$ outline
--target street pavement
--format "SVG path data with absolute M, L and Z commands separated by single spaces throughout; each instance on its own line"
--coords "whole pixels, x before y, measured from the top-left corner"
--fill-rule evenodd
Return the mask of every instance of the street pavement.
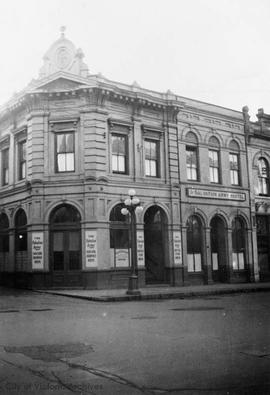
M 198 295 L 183 299 L 152 299 L 143 301 L 115 302 L 99 302 L 28 291 L 11 290 L 2 288 L 0 294 L 0 394 L 46 395 L 91 394 L 101 395 L 174 394 L 188 395 L 193 394 L 219 394 L 223 395 L 250 394 L 270 394 L 270 293 L 265 291 L 224 295 Z

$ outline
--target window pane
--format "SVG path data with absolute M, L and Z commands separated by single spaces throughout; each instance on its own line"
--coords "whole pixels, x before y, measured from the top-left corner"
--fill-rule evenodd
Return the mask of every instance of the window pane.
M 24 162 L 21 163 L 20 174 L 20 179 L 24 179 L 26 176 L 26 163 Z
M 74 171 L 74 153 L 67 153 L 66 156 L 66 171 Z
M 63 232 L 54 232 L 53 235 L 53 250 L 56 251 L 63 251 L 64 249 L 64 236 Z
M 154 177 L 158 176 L 157 175 L 157 168 L 156 161 L 152 160 L 150 162 L 150 175 Z
M 147 160 L 146 158 L 145 163 L 145 171 L 147 176 L 150 176 L 151 175 L 150 170 L 150 160 Z
M 114 171 L 118 171 L 118 156 L 116 155 L 112 155 L 112 170 Z
M 66 170 L 65 165 L 65 154 L 58 154 L 57 157 L 57 168 L 59 172 L 64 171 Z
M 79 251 L 80 249 L 80 236 L 79 232 L 69 232 L 69 247 L 68 245 L 69 251 Z
M 125 172 L 125 157 L 123 156 L 119 156 L 118 159 L 118 171 L 121 172 Z
M 66 134 L 58 134 L 57 137 L 57 153 L 62 153 L 66 152 L 65 135 Z
M 66 152 L 74 152 L 74 134 L 72 133 L 68 134 L 66 134 Z

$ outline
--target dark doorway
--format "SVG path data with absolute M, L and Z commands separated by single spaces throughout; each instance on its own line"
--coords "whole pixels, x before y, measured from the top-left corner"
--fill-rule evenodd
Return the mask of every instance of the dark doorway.
M 144 227 L 145 249 L 146 284 L 153 284 L 162 283 L 166 282 L 165 263 L 165 251 L 168 245 L 167 238 L 167 225 L 166 216 L 164 212 L 160 207 L 156 206 L 151 206 L 146 212 L 144 218 Z
M 80 215 L 76 208 L 69 205 L 63 205 L 56 208 L 53 212 L 50 219 L 50 263 L 52 275 L 52 283 L 53 287 L 67 287 L 82 286 L 81 259 L 81 238 Z
M 261 281 L 270 281 L 270 236 L 269 217 L 265 215 L 256 215 L 257 238 L 258 261 L 260 276 Z
M 224 221 L 220 217 L 216 216 L 210 221 L 211 235 L 211 253 L 212 275 L 213 281 L 218 282 L 227 282 L 227 260 L 228 254 L 227 254 L 225 230 Z

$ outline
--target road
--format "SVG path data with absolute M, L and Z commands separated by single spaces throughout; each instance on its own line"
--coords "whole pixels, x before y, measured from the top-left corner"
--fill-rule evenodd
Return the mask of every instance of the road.
M 270 293 L 265 292 L 212 297 L 175 300 L 128 302 L 93 302 L 26 291 L 2 290 L 0 298 L 0 394 L 17 395 L 41 394 L 46 395 L 92 394 L 99 395 L 179 394 L 183 395 L 200 394 L 220 394 L 224 395 L 253 394 L 270 394 Z

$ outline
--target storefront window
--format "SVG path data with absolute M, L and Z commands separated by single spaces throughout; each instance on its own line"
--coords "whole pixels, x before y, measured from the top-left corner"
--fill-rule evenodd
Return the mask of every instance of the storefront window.
M 113 208 L 110 215 L 110 242 L 111 260 L 113 267 L 125 267 L 130 265 L 130 251 L 131 243 L 129 235 L 129 225 L 128 221 L 130 216 L 125 216 L 121 214 L 121 210 L 124 206 L 123 204 L 119 204 Z
M 236 217 L 233 221 L 232 226 L 232 237 L 233 259 L 233 269 L 236 270 L 244 270 L 245 268 L 245 227 L 243 221 L 240 217 Z
M 202 272 L 202 227 L 200 219 L 196 216 L 191 216 L 187 222 L 187 242 L 188 264 L 188 272 Z

